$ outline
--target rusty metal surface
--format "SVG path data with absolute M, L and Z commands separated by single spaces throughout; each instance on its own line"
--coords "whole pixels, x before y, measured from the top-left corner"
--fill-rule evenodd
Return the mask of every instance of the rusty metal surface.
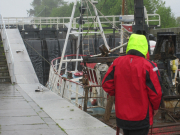
M 174 108 L 176 106 L 176 107 L 180 107 L 180 102 L 178 105 L 177 102 L 179 101 L 177 100 L 167 100 L 169 101 L 164 101 L 166 109 L 167 108 Z M 176 105 L 176 104 L 177 104 L 177 105 Z
M 180 99 L 180 95 L 175 95 L 177 96 L 164 96 L 164 100 L 175 99 Z
M 153 134 L 160 135 L 173 135 L 177 134 L 175 135 L 180 134 L 180 123 L 176 123 L 178 124 L 168 124 L 160 126 L 154 126 L 152 132 Z M 151 131 L 151 130 L 150 128 L 149 135 L 150 135 Z
M 169 119 L 167 122 L 163 121 L 165 120 L 160 118 L 161 116 L 161 111 L 159 111 L 157 115 L 154 118 L 154 124 L 152 132 L 153 135 L 176 135 L 180 134 L 180 121 L 178 120 L 175 121 L 178 123 L 173 122 L 172 118 L 170 122 Z M 102 115 L 92 115 L 109 126 L 116 130 L 116 118 L 115 114 L 111 113 L 109 121 L 104 121 L 104 116 Z M 172 110 L 171 108 L 169 111 L 169 109 L 160 109 L 164 111 L 165 110 L 171 115 L 174 116 L 171 114 Z M 150 135 L 151 135 L 151 129 L 150 127 L 149 134 Z M 166 115 L 168 115 L 167 113 Z M 174 120 L 174 117 L 173 118 Z
M 113 96 L 109 96 L 108 100 L 107 101 L 107 105 L 105 111 L 104 117 L 104 121 L 107 122 L 109 121 L 112 109 L 112 108 L 114 101 L 115 97 Z
M 83 62 L 88 63 L 102 63 L 113 62 L 117 57 L 118 59 L 118 56 L 114 56 L 112 57 L 83 57 Z

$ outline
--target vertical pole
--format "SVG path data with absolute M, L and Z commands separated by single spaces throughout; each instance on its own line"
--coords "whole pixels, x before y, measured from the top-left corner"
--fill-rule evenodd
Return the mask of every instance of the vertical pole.
M 97 34 L 95 33 L 95 44 L 94 48 L 95 46 L 95 54 L 97 54 L 97 47 L 98 49 L 97 42 Z M 96 33 L 97 32 L 97 28 L 95 28 L 95 31 Z
M 67 74 L 67 61 L 65 64 L 65 74 Z M 65 59 L 67 60 L 67 56 Z
M 64 17 L 63 19 L 63 29 L 64 27 Z
M 83 111 L 87 111 L 87 107 L 88 97 L 88 93 L 89 87 L 85 87 L 84 89 L 85 91 L 84 104 L 84 106 Z
M 125 4 L 125 0 L 122 0 L 122 15 L 124 15 Z
M 165 108 L 164 98 L 162 96 L 161 107 L 164 108 Z M 165 112 L 162 112 L 161 114 L 161 118 L 164 119 L 165 119 Z
M 124 27 L 123 29 L 122 25 L 125 23 L 121 22 L 121 46 L 122 45 L 123 45 L 124 31 Z M 122 17 L 124 14 L 125 4 L 125 0 L 122 0 Z M 123 48 L 121 48 L 120 51 L 120 53 L 123 53 Z
M 122 27 L 123 22 L 121 22 L 121 45 L 123 45 L 123 40 L 124 34 L 124 30 L 123 25 Z M 120 53 L 123 53 L 123 48 L 120 48 Z
M 114 96 L 109 96 L 107 100 L 107 103 L 104 116 L 104 121 L 107 122 L 109 121 L 111 113 L 112 108 L 114 101 Z
M 113 46 L 115 49 L 115 28 L 113 28 Z
M 101 33 L 101 35 L 103 38 L 105 45 L 108 50 L 110 49 L 106 40 L 106 38 L 101 24 L 98 14 L 96 7 L 93 5 L 93 6 L 95 13 L 99 26 Z
M 77 49 L 76 52 L 76 59 L 78 59 L 79 51 L 80 46 L 81 34 L 79 33 L 78 38 L 77 48 L 75 49 Z M 75 72 L 77 72 L 78 62 L 76 62 L 75 68 Z M 81 24 L 79 24 L 79 32 L 80 32 L 81 32 L 82 28 L 81 30 Z M 81 3 L 81 9 L 83 5 L 82 4 L 82 0 L 80 1 Z M 80 19 L 82 16 L 82 12 L 80 14 Z M 82 11 L 82 9 L 80 10 Z
M 69 23 L 68 32 L 67 33 L 65 42 L 61 57 L 61 59 L 59 67 L 58 74 L 60 74 L 61 69 L 63 60 L 64 58 L 65 53 L 68 41 L 70 32 L 72 27 L 72 24 L 73 20 L 76 7 L 77 3 L 77 0 L 74 2 L 73 10 L 71 16 L 70 22 Z
M 42 30 L 41 27 L 41 16 L 40 19 L 40 30 Z
M 59 30 L 58 23 L 59 25 L 58 16 L 57 18 L 57 30 Z
M 81 41 L 80 37 L 81 39 L 81 34 L 79 34 L 78 37 L 77 47 L 76 50 L 77 48 L 76 53 L 76 59 L 78 59 L 79 52 L 80 44 L 80 39 Z M 78 62 L 76 62 L 75 68 L 75 72 L 77 72 Z M 79 25 L 79 33 L 81 30 L 81 25 Z

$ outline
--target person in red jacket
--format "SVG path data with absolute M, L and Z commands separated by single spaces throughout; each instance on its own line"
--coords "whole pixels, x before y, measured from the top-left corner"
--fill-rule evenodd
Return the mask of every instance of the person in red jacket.
M 127 55 L 119 57 L 120 58 L 115 59 L 111 66 L 109 68 L 102 82 L 102 86 L 104 90 L 111 96 L 115 96 L 115 104 L 116 116 L 117 126 L 123 129 L 124 135 L 147 135 L 149 130 L 149 126 L 153 124 L 153 117 L 158 111 L 160 104 L 162 96 L 161 85 L 161 80 L 159 72 L 156 64 L 149 60 L 145 58 L 148 52 L 148 45 L 146 37 L 144 35 L 132 34 L 129 40 L 128 45 L 126 51 Z

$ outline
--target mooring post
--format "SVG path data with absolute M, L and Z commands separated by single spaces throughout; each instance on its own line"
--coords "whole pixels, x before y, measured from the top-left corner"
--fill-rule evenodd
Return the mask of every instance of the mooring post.
M 84 102 L 84 106 L 83 111 L 85 111 L 86 113 L 87 109 L 88 97 L 88 95 L 89 87 L 85 87 L 84 89 L 85 93 Z
M 164 108 L 165 110 L 165 106 L 164 99 L 162 96 L 161 107 L 162 108 Z M 164 119 L 165 119 L 165 114 L 167 113 L 163 111 L 161 114 L 161 118 Z
M 114 101 L 114 96 L 109 96 L 107 100 L 107 103 L 104 116 L 104 121 L 107 122 L 109 121 L 112 109 L 112 108 Z

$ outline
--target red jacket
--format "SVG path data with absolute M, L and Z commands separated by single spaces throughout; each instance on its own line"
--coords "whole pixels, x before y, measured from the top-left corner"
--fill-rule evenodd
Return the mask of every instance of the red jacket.
M 123 129 L 139 129 L 147 127 L 153 124 L 153 110 L 158 110 L 160 105 L 162 95 L 161 88 L 161 81 L 159 72 L 156 64 L 146 59 L 139 53 L 135 51 L 134 55 L 128 55 L 117 58 L 110 67 L 107 72 L 103 80 L 102 85 L 103 89 L 110 95 L 115 97 L 115 106 L 117 121 L 117 126 Z

